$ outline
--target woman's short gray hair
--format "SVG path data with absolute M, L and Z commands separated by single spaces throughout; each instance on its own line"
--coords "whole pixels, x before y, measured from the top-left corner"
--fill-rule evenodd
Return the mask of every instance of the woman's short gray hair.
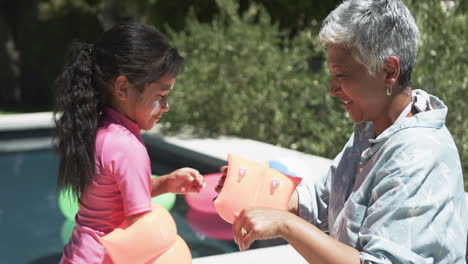
M 399 0 L 347 0 L 330 13 L 323 23 L 319 36 L 321 41 L 325 46 L 330 45 L 341 45 L 350 50 L 354 59 L 366 66 L 371 75 L 375 75 L 381 68 L 385 60 L 391 56 L 397 56 L 400 60 L 400 72 L 399 85 L 403 88 L 407 87 L 410 83 L 412 70 L 415 63 L 418 47 L 419 35 L 419 31 L 414 19 L 407 7 Z

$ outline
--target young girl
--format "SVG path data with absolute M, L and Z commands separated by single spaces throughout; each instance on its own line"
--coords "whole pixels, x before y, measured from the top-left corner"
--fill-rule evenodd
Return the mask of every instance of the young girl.
M 196 169 L 184 168 L 151 180 L 151 167 L 149 158 L 140 133 L 140 129 L 149 130 L 169 109 L 167 97 L 174 86 L 176 76 L 182 72 L 184 59 L 172 45 L 159 33 L 147 26 L 139 24 L 120 24 L 104 33 L 100 39 L 94 44 L 75 43 L 72 47 L 70 59 L 56 83 L 57 93 L 54 115 L 55 119 L 60 166 L 59 165 L 58 188 L 72 191 L 79 200 L 79 210 L 75 218 L 76 226 L 68 243 L 64 248 L 61 263 L 103 263 L 108 257 L 98 238 L 109 233 L 125 220 L 130 224 L 147 212 L 151 211 L 151 197 L 168 192 L 178 193 L 199 192 L 203 185 L 203 178 Z

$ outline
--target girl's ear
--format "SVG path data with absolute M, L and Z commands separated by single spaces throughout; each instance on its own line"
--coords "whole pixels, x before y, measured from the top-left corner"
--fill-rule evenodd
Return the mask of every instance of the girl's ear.
M 397 85 L 400 73 L 400 61 L 398 57 L 394 56 L 390 56 L 384 63 L 385 81 L 384 80 L 385 84 L 393 87 L 396 83 Z
M 115 97 L 121 101 L 125 101 L 127 100 L 129 95 L 130 83 L 127 78 L 126 76 L 118 76 L 115 80 L 113 87 L 113 93 Z

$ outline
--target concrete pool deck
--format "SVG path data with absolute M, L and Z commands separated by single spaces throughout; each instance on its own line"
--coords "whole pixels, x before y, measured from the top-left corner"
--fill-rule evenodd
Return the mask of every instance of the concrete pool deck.
M 153 136 L 168 144 L 183 148 L 180 151 L 190 150 L 224 162 L 221 164 L 227 164 L 227 157 L 229 153 L 235 154 L 247 159 L 259 162 L 263 162 L 276 161 L 287 166 L 289 171 L 301 177 L 317 179 L 326 172 L 332 160 L 324 158 L 280 147 L 254 140 L 223 136 L 215 138 L 182 137 L 171 135 L 161 135 L 156 129 L 149 132 L 144 132 L 144 134 Z
M 23 131 L 49 129 L 53 127 L 52 114 L 49 112 L 39 112 L 41 113 L 21 114 L 10 114 L 0 115 L 0 132 L 14 135 L 18 131 Z M 35 149 L 40 149 L 49 147 L 53 144 L 49 136 L 36 136 L 32 138 L 19 140 L 12 138 L 0 139 L 0 151 L 17 151 Z
M 282 264 L 286 263 L 291 264 L 304 264 L 308 263 L 292 246 L 288 245 L 280 245 L 271 247 L 256 249 L 249 250 L 241 252 L 229 253 L 221 255 L 210 256 L 206 257 L 202 257 L 193 259 L 193 264 L 217 264 L 221 263 L 226 264 L 236 264 L 240 263 L 245 264 L 256 264 L 261 263 L 278 264 Z

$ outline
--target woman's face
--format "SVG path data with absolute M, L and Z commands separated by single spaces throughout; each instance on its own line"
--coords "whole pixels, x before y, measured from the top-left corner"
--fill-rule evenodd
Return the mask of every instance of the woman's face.
M 385 92 L 385 84 L 384 82 L 385 76 L 383 72 L 378 72 L 375 76 L 371 76 L 366 67 L 362 64 L 356 61 L 352 56 L 349 50 L 339 46 L 331 45 L 327 47 L 328 59 L 328 65 L 331 75 L 330 95 L 336 97 L 342 102 L 350 117 L 354 122 L 367 121 L 375 121 L 380 117 L 385 116 L 385 109 L 387 109 L 389 102 L 388 97 Z
M 141 129 L 146 130 L 150 130 L 154 125 L 157 122 L 162 118 L 163 113 L 169 111 L 168 96 L 174 85 L 175 80 L 170 73 L 166 74 L 156 81 L 150 84 L 146 85 L 142 92 L 133 89 L 133 94 L 129 100 L 133 110 L 131 114 L 131 119 L 136 122 Z

